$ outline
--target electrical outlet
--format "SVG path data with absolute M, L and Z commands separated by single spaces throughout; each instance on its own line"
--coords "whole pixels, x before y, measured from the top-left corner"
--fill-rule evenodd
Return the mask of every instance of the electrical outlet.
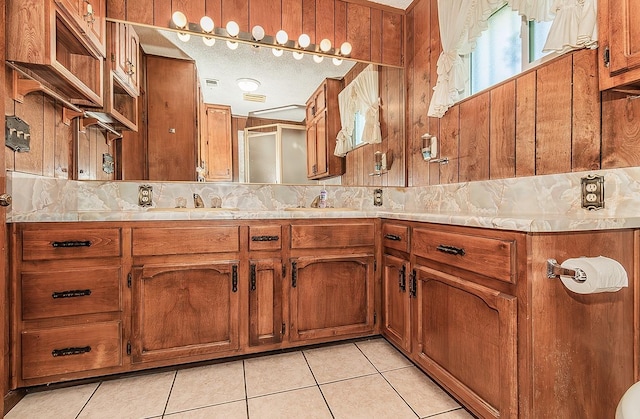
M 582 202 L 582 208 L 590 210 L 596 210 L 604 208 L 604 177 L 599 175 L 588 175 L 585 177 L 581 178 Z
M 152 203 L 153 195 L 152 197 L 153 191 L 153 187 L 150 185 L 140 185 L 139 188 L 138 202 L 140 206 L 145 207 L 151 206 L 153 202 Z
M 373 201 L 373 205 L 376 206 L 382 206 L 383 204 L 382 189 L 374 189 Z

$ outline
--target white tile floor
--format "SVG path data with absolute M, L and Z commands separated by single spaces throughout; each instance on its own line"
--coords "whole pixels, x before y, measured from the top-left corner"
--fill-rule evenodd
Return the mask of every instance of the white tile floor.
M 169 419 L 198 418 L 222 418 L 226 419 L 247 418 L 394 418 L 473 419 L 471 415 L 381 337 L 375 339 L 234 361 L 212 365 L 144 375 L 28 394 L 6 415 L 7 419 L 84 418 L 165 418 Z

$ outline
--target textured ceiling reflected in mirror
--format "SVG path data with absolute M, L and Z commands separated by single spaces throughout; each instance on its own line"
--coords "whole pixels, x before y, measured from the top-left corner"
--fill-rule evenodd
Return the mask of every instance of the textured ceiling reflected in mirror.
M 205 103 L 230 105 L 234 116 L 246 116 L 300 122 L 305 119 L 305 103 L 325 78 L 342 78 L 353 66 L 355 62 L 345 60 L 337 67 L 330 58 L 325 58 L 319 63 L 315 62 L 312 55 L 306 54 L 298 61 L 291 52 L 286 51 L 279 57 L 274 56 L 271 48 L 239 43 L 234 51 L 229 48 L 224 40 L 216 39 L 214 46 L 207 46 L 199 36 L 192 36 L 186 43 L 180 40 L 176 32 L 136 26 L 143 50 L 148 54 L 195 60 Z M 236 81 L 247 78 L 256 80 L 260 83 L 256 90 L 249 92 L 242 91 Z

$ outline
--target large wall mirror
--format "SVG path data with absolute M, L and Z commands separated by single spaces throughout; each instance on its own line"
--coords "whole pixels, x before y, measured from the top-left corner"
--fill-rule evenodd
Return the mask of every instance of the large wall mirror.
M 196 66 L 201 98 L 194 96 L 199 103 L 229 106 L 234 120 L 244 121 L 240 126 L 232 124 L 232 135 L 234 175 L 232 181 L 247 182 L 246 174 L 252 171 L 246 166 L 252 160 L 241 154 L 247 150 L 244 128 L 264 124 L 280 123 L 284 125 L 296 124 L 304 126 L 306 114 L 306 102 L 326 78 L 342 78 L 357 65 L 355 61 L 345 59 L 338 65 L 329 57 L 320 58 L 311 54 L 304 54 L 299 60 L 289 51 L 280 51 L 282 55 L 276 56 L 271 47 L 240 43 L 230 47 L 225 39 L 211 39 L 204 43 L 203 37 L 193 35 L 187 40 L 176 31 L 144 25 L 133 25 L 139 37 L 141 49 L 146 56 L 158 56 L 178 60 L 193 61 Z M 291 176 L 281 178 L 281 183 L 309 183 L 303 176 L 300 181 L 288 182 Z M 281 161 L 271 163 L 278 167 L 287 163 L 289 157 L 282 153 Z M 180 86 L 181 81 L 169 75 L 167 82 Z M 198 110 L 198 125 L 203 129 L 203 112 Z M 341 180 L 338 176 L 326 182 L 339 184 Z M 152 86 L 148 85 L 147 97 L 152 98 Z M 148 180 L 157 181 L 149 170 Z M 194 167 L 188 169 L 193 171 L 195 181 L 196 173 Z M 299 164 L 300 155 L 294 157 Z M 146 135 L 152 135 L 151 127 Z M 251 82 L 257 82 L 252 87 Z

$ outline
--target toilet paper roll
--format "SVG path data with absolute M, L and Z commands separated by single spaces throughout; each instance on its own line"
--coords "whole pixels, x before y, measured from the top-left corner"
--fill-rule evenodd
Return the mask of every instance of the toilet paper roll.
M 588 294 L 606 292 L 614 292 L 628 286 L 628 276 L 623 266 L 616 260 L 601 256 L 597 257 L 584 257 L 568 259 L 561 264 L 562 267 L 575 270 L 579 269 L 583 271 L 587 279 L 583 282 L 576 282 L 571 276 L 560 276 L 561 280 L 565 287 L 573 292 L 581 294 Z

